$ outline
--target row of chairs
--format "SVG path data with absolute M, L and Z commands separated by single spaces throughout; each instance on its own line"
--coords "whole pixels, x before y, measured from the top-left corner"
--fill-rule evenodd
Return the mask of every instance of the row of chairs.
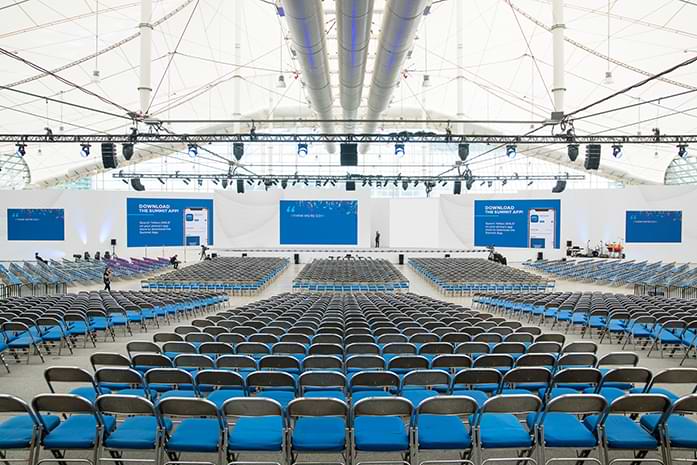
M 603 465 L 621 462 L 648 460 L 667 465 L 680 459 L 676 451 L 696 452 L 697 422 L 692 418 L 697 411 L 697 395 L 688 395 L 674 402 L 659 394 L 628 394 L 609 403 L 601 396 L 589 394 L 559 396 L 544 405 L 539 397 L 528 394 L 496 395 L 480 406 L 468 396 L 448 396 L 428 398 L 415 406 L 403 397 L 367 397 L 351 405 L 334 398 L 297 398 L 284 409 L 271 398 L 230 398 L 220 408 L 205 398 L 168 397 L 155 404 L 142 397 L 106 394 L 98 397 L 94 403 L 71 394 L 43 394 L 33 398 L 30 406 L 18 398 L 0 395 L 0 412 L 13 415 L 0 425 L 0 431 L 12 432 L 11 437 L 0 435 L 0 449 L 26 451 L 26 462 L 33 465 L 47 461 L 39 461 L 41 449 L 53 452 L 54 462 L 67 461 L 66 451 L 90 452 L 88 463 L 97 464 L 103 461 L 120 461 L 124 452 L 132 452 L 139 461 L 155 463 L 192 462 L 189 456 L 215 456 L 214 464 L 249 463 L 248 456 L 272 455 L 271 463 L 284 464 L 306 463 L 300 459 L 312 454 L 333 454 L 341 464 L 375 463 L 373 456 L 386 456 L 379 463 L 425 464 L 430 454 L 447 452 L 458 458 L 445 461 L 479 465 L 507 460 L 546 464 L 562 460 L 590 460 Z M 612 454 L 625 454 L 628 450 L 636 453 L 636 459 L 613 458 Z M 570 457 L 558 457 L 560 449 L 577 453 Z
M 408 281 L 398 269 L 390 262 L 384 259 L 364 260 L 340 260 L 314 259 L 313 261 L 305 265 L 293 281 L 293 288 L 297 290 L 316 291 L 356 292 L 385 291 L 408 289 Z

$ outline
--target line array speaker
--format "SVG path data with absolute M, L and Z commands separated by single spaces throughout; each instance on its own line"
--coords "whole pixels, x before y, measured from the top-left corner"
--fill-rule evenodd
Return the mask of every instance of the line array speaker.
M 358 162 L 358 157 L 357 144 L 353 143 L 344 143 L 340 145 L 340 162 L 341 166 L 357 166 Z
M 601 157 L 601 145 L 597 144 L 590 144 L 586 146 L 586 156 L 584 164 L 585 169 L 590 170 L 598 170 L 599 168 Z
M 117 154 L 116 151 L 116 147 L 114 143 L 101 143 L 101 153 L 102 157 L 103 165 L 105 169 L 112 169 L 117 168 L 118 164 Z
M 237 182 L 237 193 L 242 194 L 245 192 L 244 185 L 244 180 L 240 179 L 238 179 Z

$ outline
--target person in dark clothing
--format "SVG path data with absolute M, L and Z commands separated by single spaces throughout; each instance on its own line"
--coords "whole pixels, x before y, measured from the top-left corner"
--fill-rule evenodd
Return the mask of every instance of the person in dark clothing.
M 36 261 L 44 264 L 48 264 L 48 261 L 44 259 L 36 252 L 35 255 L 35 259 Z
M 200 260 L 205 260 L 206 256 L 206 252 L 210 249 L 204 244 L 201 244 L 201 251 Z
M 375 248 L 380 248 L 380 236 L 381 236 L 379 231 L 376 231 L 375 238 Z
M 170 263 L 173 267 L 174 269 L 178 269 L 180 262 L 178 259 L 178 255 L 175 254 L 175 255 L 170 258 Z
M 105 269 L 103 276 L 103 281 L 105 286 L 104 290 L 111 292 L 111 282 L 112 272 L 111 268 L 107 266 Z

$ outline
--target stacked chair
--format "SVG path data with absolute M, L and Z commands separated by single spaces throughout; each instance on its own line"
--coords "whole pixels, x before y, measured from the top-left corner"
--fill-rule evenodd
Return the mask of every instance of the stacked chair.
M 449 296 L 463 296 L 478 292 L 502 293 L 521 292 L 544 292 L 554 288 L 555 283 L 535 274 L 484 259 L 472 258 L 417 258 L 409 260 L 409 266 L 426 279 L 437 289 L 442 293 Z
M 260 291 L 270 284 L 278 275 L 286 269 L 289 263 L 288 259 L 273 257 L 218 257 L 211 260 L 207 260 L 160 275 L 156 278 L 143 281 L 142 288 L 160 290 L 164 289 L 179 290 L 215 290 L 222 291 L 235 295 L 252 295 Z
M 393 264 L 383 259 L 367 259 L 363 260 L 343 259 L 316 259 L 304 266 L 293 282 L 292 287 L 293 291 L 312 292 L 365 292 L 406 291 L 409 287 L 409 282 Z

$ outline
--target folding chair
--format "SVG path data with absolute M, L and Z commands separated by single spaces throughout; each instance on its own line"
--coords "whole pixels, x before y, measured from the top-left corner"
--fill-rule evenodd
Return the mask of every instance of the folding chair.
M 186 453 L 195 453 L 216 454 L 217 458 L 216 462 L 194 462 L 203 463 L 223 464 L 225 459 L 226 441 L 225 433 L 226 427 L 217 407 L 211 402 L 205 399 L 193 398 L 180 398 L 172 397 L 158 401 L 157 410 L 164 421 L 173 421 L 173 432 L 165 439 L 164 450 L 169 456 L 168 464 L 181 463 L 192 463 L 192 460 L 183 460 L 181 454 Z
M 223 355 L 218 358 L 215 364 L 218 369 L 236 371 L 245 379 L 251 373 L 258 370 L 258 364 L 256 360 L 250 356 L 246 355 Z
M 603 465 L 603 455 L 599 439 L 600 435 L 598 428 L 588 429 L 583 422 L 583 418 L 590 415 L 601 415 L 607 409 L 607 401 L 602 397 L 597 395 L 581 394 L 563 395 L 552 399 L 541 413 L 528 415 L 528 428 L 537 429 L 539 453 L 539 465 L 545 465 L 551 462 L 562 461 L 590 461 Z M 557 457 L 547 460 L 548 449 L 574 449 L 578 452 L 576 457 Z M 599 458 L 591 458 L 590 453 L 597 449 Z
M 299 454 L 316 453 L 340 453 L 343 459 L 340 464 L 351 463 L 347 453 L 349 449 L 349 409 L 347 404 L 340 400 L 332 398 L 299 398 L 290 402 L 287 409 L 289 424 L 290 447 L 289 452 L 289 464 L 303 463 L 298 461 Z M 322 463 L 332 463 L 323 461 Z
M 450 375 L 442 370 L 415 370 L 406 374 L 402 379 L 400 396 L 410 401 L 415 409 L 423 400 L 436 396 L 441 392 L 447 392 L 450 387 Z
M 282 406 L 277 402 L 271 399 L 246 397 L 248 398 L 233 398 L 224 403 L 221 410 L 228 430 L 227 447 L 228 462 L 232 464 L 241 463 L 251 463 L 240 459 L 240 454 L 247 452 L 280 454 L 281 458 L 277 461 L 265 462 L 255 460 L 253 463 L 281 465 L 286 463 L 287 454 L 286 435 L 286 422 Z
M 148 388 L 158 391 L 160 401 L 170 397 L 183 398 L 192 398 L 201 397 L 191 374 L 183 369 L 171 368 L 154 368 L 149 370 L 145 374 L 145 380 Z
M 357 373 L 349 378 L 349 389 L 351 396 L 351 400 L 354 405 L 359 401 L 365 398 L 372 397 L 388 397 L 392 396 L 399 391 L 400 385 L 400 380 L 399 376 L 392 372 L 384 371 L 362 371 Z
M 455 396 L 463 396 L 472 398 L 481 407 L 489 398 L 488 393 L 498 392 L 501 385 L 502 375 L 498 370 L 487 368 L 482 368 L 478 369 L 466 369 L 459 372 L 452 378 L 451 394 Z
M 469 397 L 459 396 L 430 397 L 419 404 L 416 413 L 414 425 L 414 465 L 426 465 L 442 463 L 453 463 L 475 465 L 475 459 L 472 455 L 473 443 L 469 421 L 476 412 L 478 408 L 476 401 Z M 421 453 L 432 451 L 455 451 L 459 452 L 458 460 L 447 459 L 439 460 L 420 460 Z
M 38 459 L 40 443 L 43 434 L 51 432 L 60 422 L 60 417 L 52 415 L 44 415 L 41 422 L 27 403 L 20 399 L 10 395 L 0 394 L 0 414 L 3 418 L 0 422 L 0 459 L 7 464 L 14 462 L 25 462 L 29 465 L 33 465 Z M 27 454 L 26 458 L 8 458 L 7 451 L 12 451 L 16 454 L 20 451 L 25 451 Z
M 598 370 L 594 368 L 565 368 L 555 373 L 548 388 L 539 390 L 540 397 L 547 402 L 547 401 L 563 395 L 573 395 L 578 394 L 585 390 L 588 392 L 595 392 L 602 379 L 602 373 Z
M 413 437 L 412 429 L 410 425 L 414 410 L 410 401 L 400 397 L 390 397 L 388 398 L 365 398 L 355 403 L 352 409 L 352 417 L 354 421 L 354 431 L 352 436 L 351 453 L 351 463 L 358 465 L 365 462 L 358 461 L 359 454 L 365 452 L 373 454 L 380 453 L 398 453 L 402 456 L 400 460 L 381 460 L 380 464 L 397 463 L 405 465 L 411 464 Z M 373 458 L 366 463 L 376 463 Z
M 336 356 L 328 355 L 315 355 L 313 356 L 308 356 L 303 358 L 302 363 L 302 367 L 303 371 L 312 371 L 316 370 L 325 371 L 334 371 L 343 372 L 344 366 L 342 359 Z
M 489 462 L 505 460 L 501 457 L 491 458 L 483 460 L 485 450 L 508 450 L 513 449 L 521 452 L 512 457 L 504 458 L 511 461 L 536 463 L 533 454 L 536 444 L 536 435 L 535 428 L 529 428 L 519 420 L 518 416 L 533 414 L 537 415 L 542 407 L 542 403 L 539 397 L 531 395 L 499 395 L 491 398 L 485 402 L 474 419 L 473 429 L 475 433 L 475 445 L 480 464 L 483 465 Z
M 112 417 L 102 417 L 93 404 L 85 398 L 70 394 L 43 394 L 35 397 L 32 401 L 32 406 L 38 417 L 44 429 L 44 435 L 42 439 L 43 448 L 51 451 L 55 458 L 39 460 L 37 465 L 47 462 L 55 462 L 76 461 L 66 459 L 65 452 L 70 450 L 89 451 L 92 459 L 78 459 L 96 465 L 98 460 L 101 441 L 105 434 L 113 430 L 116 420 Z M 42 412 L 50 412 L 54 414 L 61 414 L 65 417 L 57 426 L 51 428 Z
M 524 394 L 537 393 L 542 389 L 547 389 L 552 380 L 552 374 L 549 369 L 542 367 L 517 367 L 505 373 L 501 382 L 499 390 L 497 394 L 511 395 L 512 394 Z
M 300 397 L 314 398 L 319 397 L 332 398 L 347 402 L 347 381 L 345 376 L 341 373 L 334 371 L 325 371 L 313 370 L 315 371 L 305 372 L 301 374 L 298 380 Z
M 99 397 L 96 402 L 96 407 L 103 418 L 109 417 L 117 419 L 114 430 L 106 432 L 106 436 L 103 442 L 103 448 L 110 453 L 110 457 L 104 457 L 100 451 L 97 459 L 101 462 L 106 461 L 119 463 L 123 461 L 122 452 L 126 450 L 153 451 L 153 459 L 147 460 L 139 456 L 138 461 L 156 463 L 160 462 L 161 447 L 166 437 L 172 429 L 172 420 L 161 418 L 157 413 L 153 404 L 145 398 L 129 395 L 122 395 L 104 395 Z
M 195 382 L 200 392 L 208 392 L 207 399 L 212 402 L 219 408 L 229 399 L 247 396 L 247 390 L 244 378 L 238 373 L 225 370 L 217 370 L 209 369 L 199 371 L 195 376 Z
M 81 384 L 81 386 L 73 388 L 69 393 L 78 396 L 82 397 L 93 403 L 94 403 L 98 395 L 111 393 L 111 390 L 107 388 L 99 388 L 96 383 L 94 378 L 90 373 L 83 369 L 78 367 L 63 367 L 55 366 L 44 369 L 44 377 L 51 393 L 56 393 L 55 384 L 58 383 Z
M 105 393 L 112 392 L 117 393 L 122 396 L 139 396 L 150 400 L 158 394 L 149 390 L 141 373 L 133 369 L 124 367 L 105 367 L 97 370 L 94 375 L 98 392 Z
M 697 394 L 690 394 L 675 401 L 664 415 L 652 414 L 642 416 L 640 420 L 641 425 L 649 431 L 659 432 L 657 439 L 661 440 L 665 451 L 665 464 L 683 462 L 694 463 L 697 452 L 697 421 L 694 416 L 697 412 Z M 693 458 L 684 458 L 674 457 L 673 451 L 675 450 L 690 452 Z
M 285 409 L 290 402 L 296 397 L 297 389 L 295 378 L 291 375 L 287 373 L 279 371 L 257 371 L 250 374 L 246 379 L 246 381 L 249 392 L 257 397 L 273 399 L 277 402 Z
M 650 393 L 666 395 L 673 403 L 678 400 L 680 396 L 668 389 L 659 385 L 687 385 L 693 395 L 697 390 L 697 368 L 669 368 L 659 372 L 652 377 L 650 382 L 642 388 L 637 387 L 630 389 L 629 393 Z
M 595 390 L 588 388 L 583 391 L 586 393 L 594 393 L 603 396 L 610 404 L 615 400 L 626 395 L 628 390 L 634 388 L 636 383 L 647 386 L 652 378 L 652 372 L 646 368 L 634 367 L 624 367 L 610 370 L 605 373 Z

